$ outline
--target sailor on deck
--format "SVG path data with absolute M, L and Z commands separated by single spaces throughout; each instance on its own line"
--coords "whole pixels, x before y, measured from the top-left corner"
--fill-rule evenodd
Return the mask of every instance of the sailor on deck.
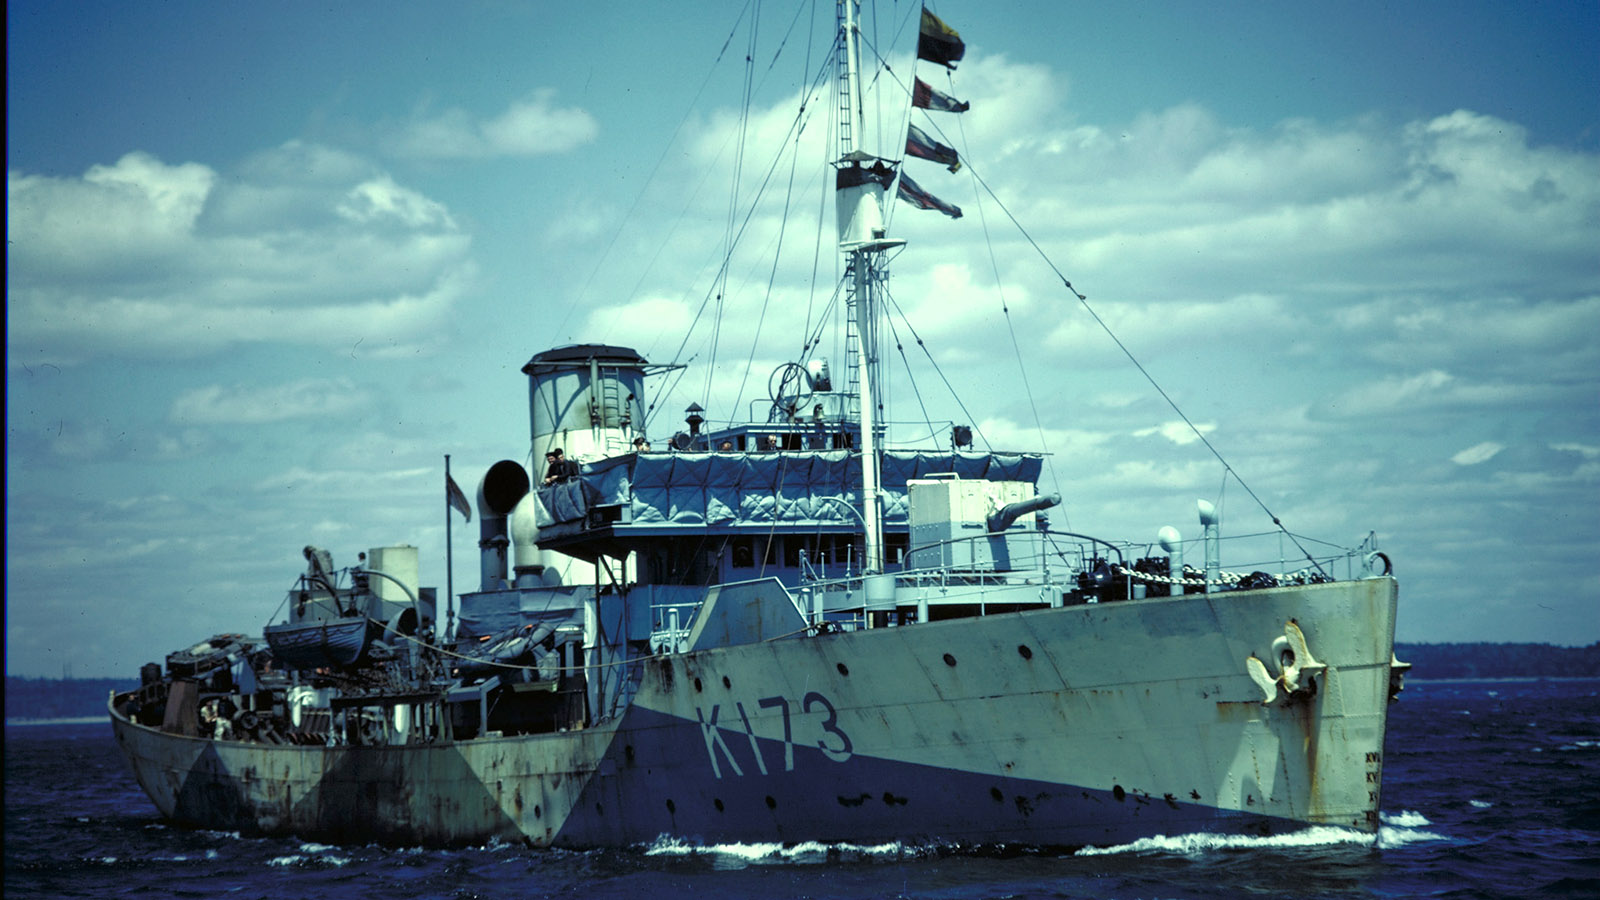
M 562 448 L 554 448 L 546 454 L 547 470 L 543 483 L 547 485 L 564 482 L 573 476 L 578 474 L 578 466 L 573 462 L 565 458 Z

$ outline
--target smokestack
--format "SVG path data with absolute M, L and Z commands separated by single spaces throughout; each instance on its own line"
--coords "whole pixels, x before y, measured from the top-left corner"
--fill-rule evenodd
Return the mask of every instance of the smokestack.
M 477 503 L 480 521 L 480 564 L 481 578 L 480 591 L 500 590 L 506 588 L 509 540 L 507 517 L 530 488 L 530 482 L 527 473 L 519 463 L 509 460 L 501 460 L 491 466 L 480 482 L 477 493 Z

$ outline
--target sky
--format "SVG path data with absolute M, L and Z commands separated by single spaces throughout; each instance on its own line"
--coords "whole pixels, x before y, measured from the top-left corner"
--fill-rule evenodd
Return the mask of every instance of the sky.
M 612 342 L 688 369 L 652 383 L 650 437 L 669 438 L 695 401 L 715 424 L 766 410 L 767 379 L 826 312 L 840 268 L 822 162 L 835 150 L 827 69 L 834 4 L 292 3 L 12 3 L 7 6 L 7 264 L 6 673 L 25 676 L 134 677 L 139 665 L 218 632 L 260 633 L 317 544 L 344 567 L 370 546 L 417 545 L 424 584 L 445 587 L 444 456 L 468 493 L 496 459 L 528 460 L 526 360 L 563 343 Z M 919 159 L 903 164 L 921 186 L 965 210 L 960 220 L 894 203 L 890 231 L 909 243 L 892 261 L 888 390 L 896 441 L 933 449 L 955 423 L 972 424 L 982 447 L 1049 453 L 1040 489 L 1064 495 L 1055 527 L 1147 543 L 1164 524 L 1197 538 L 1196 499 L 1219 504 L 1224 536 L 1273 532 L 1272 515 L 1319 553 L 1375 536 L 1401 580 L 1400 641 L 1600 641 L 1600 60 L 1600 7 L 1593 3 L 944 3 L 935 9 L 968 44 L 955 71 L 913 61 L 916 4 L 867 4 L 862 16 L 868 59 L 888 61 L 871 80 L 864 147 L 899 159 L 911 73 L 972 104 L 967 114 L 919 114 L 913 121 L 963 154 L 958 173 Z M 1298 569 L 1298 550 L 1269 537 L 1224 554 L 1223 568 Z M 474 588 L 476 527 L 454 520 L 455 589 Z M 1094 319 L 1096 314 L 1195 427 L 1191 429 Z M 818 347 L 839 376 L 845 364 L 832 337 Z

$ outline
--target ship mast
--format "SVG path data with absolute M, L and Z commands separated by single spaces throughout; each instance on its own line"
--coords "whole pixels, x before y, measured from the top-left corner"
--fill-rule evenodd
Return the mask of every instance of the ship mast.
M 859 64 L 860 44 L 856 13 L 860 0 L 838 0 L 840 75 L 839 157 L 837 161 L 836 204 L 840 250 L 846 254 L 849 298 L 857 337 L 851 369 L 856 373 L 862 447 L 862 515 L 865 535 L 864 574 L 876 574 L 884 571 L 882 528 L 881 466 L 875 390 L 879 372 L 877 293 L 882 276 L 883 251 L 904 245 L 904 241 L 887 239 L 882 210 L 882 197 L 894 178 L 893 164 L 857 149 L 856 141 L 864 132 L 864 103 Z

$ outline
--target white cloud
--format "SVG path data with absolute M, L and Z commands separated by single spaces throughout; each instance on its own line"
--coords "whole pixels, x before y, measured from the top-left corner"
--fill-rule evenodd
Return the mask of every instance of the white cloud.
M 595 310 L 584 327 L 583 332 L 610 335 L 610 339 L 625 345 L 637 347 L 661 346 L 675 339 L 681 339 L 692 321 L 693 311 L 686 302 L 655 296 L 650 296 L 613 307 L 602 307 Z
M 1460 466 L 1470 466 L 1485 462 L 1493 458 L 1504 449 L 1504 445 L 1492 442 L 1484 442 L 1462 450 L 1451 457 L 1451 461 Z
M 1076 461 L 1086 458 L 1097 458 L 1116 437 L 1115 432 L 1070 428 L 1040 429 L 1031 425 L 1004 418 L 984 418 L 978 424 L 978 429 L 984 438 L 996 449 L 1027 447 L 1042 443 L 1064 459 Z
M 307 379 L 271 386 L 241 385 L 228 386 L 212 385 L 186 391 L 174 400 L 168 417 L 174 422 L 199 425 L 240 424 L 260 424 L 300 419 L 318 419 L 328 422 L 353 414 L 372 402 L 371 392 L 344 378 L 334 379 Z
M 405 468 L 377 468 L 356 466 L 346 469 L 311 469 L 296 467 L 262 478 L 249 487 L 263 493 L 274 493 L 286 490 L 303 490 L 309 493 L 320 491 L 334 491 L 352 496 L 360 496 L 365 489 L 364 485 L 381 485 L 411 489 L 421 480 L 435 473 L 429 469 Z M 345 529 L 349 528 L 347 520 L 339 525 Z
M 1176 445 L 1184 446 L 1198 442 L 1201 436 L 1215 431 L 1217 427 L 1215 423 L 1197 423 L 1191 428 L 1189 423 L 1179 420 L 1165 422 L 1159 426 L 1136 430 L 1132 433 L 1136 437 L 1146 437 L 1157 434 Z
M 397 184 L 386 174 L 364 181 L 352 188 L 335 208 L 338 214 L 357 223 L 392 221 L 412 229 L 435 227 L 453 231 L 456 226 L 443 205 L 420 194 Z
M 110 273 L 126 276 L 136 267 L 156 265 L 176 258 L 187 249 L 187 239 L 218 176 L 207 166 L 191 163 L 168 166 L 146 154 L 133 151 L 111 166 L 93 165 L 80 179 L 52 178 L 8 170 L 8 288 L 46 281 L 91 281 Z
M 435 113 L 420 111 L 390 138 L 387 148 L 396 155 L 424 159 L 445 159 L 548 155 L 566 152 L 593 141 L 600 129 L 593 116 L 581 108 L 556 106 L 554 89 L 540 89 L 509 105 L 505 110 L 490 118 L 480 118 L 458 107 Z
M 1336 123 L 1286 122 L 1266 131 L 1222 127 L 1203 108 L 1184 106 L 1138 117 L 1121 128 L 1044 118 L 1025 129 L 1038 144 L 1054 133 L 1073 150 L 1061 154 L 1019 147 L 1003 167 L 990 162 L 983 177 L 1091 298 L 1110 292 L 1148 302 L 1207 299 L 1250 293 L 1284 294 L 1299 308 L 1322 298 L 1348 304 L 1370 290 L 1417 295 L 1438 304 L 1441 296 L 1515 297 L 1537 301 L 1593 292 L 1593 255 L 1600 229 L 1592 211 L 1600 200 L 1600 164 L 1593 155 L 1567 149 L 1531 146 L 1523 129 L 1492 117 L 1460 112 L 1394 129 L 1375 117 Z M 978 166 L 993 156 L 980 151 L 1001 138 L 976 125 L 988 117 L 968 113 L 967 133 Z M 966 206 L 963 187 L 946 197 Z M 1086 140 L 1085 128 L 1101 128 L 1106 134 Z
M 1574 443 L 1559 443 L 1550 445 L 1553 450 L 1578 453 L 1586 459 L 1595 459 L 1600 458 L 1600 446 L 1589 445 Z
M 190 224 L 198 214 L 216 175 L 208 168 L 196 163 L 168 166 L 146 153 L 132 151 L 112 166 L 97 165 L 90 168 L 83 179 L 87 183 L 107 187 L 124 188 L 146 199 L 157 212 L 156 219 Z
M 1441 409 L 1486 408 L 1535 399 L 1548 393 L 1547 389 L 1538 386 L 1480 382 L 1459 378 L 1438 368 L 1414 374 L 1389 376 L 1349 388 L 1316 404 L 1313 410 L 1317 416 L 1331 419 L 1385 416 L 1410 416 Z
M 79 178 L 51 178 L 8 172 L 8 317 L 14 366 L 17 347 L 26 347 L 31 360 L 65 365 L 104 353 L 149 358 L 194 357 L 235 345 L 279 342 L 314 346 L 425 347 L 437 341 L 451 308 L 473 278 L 468 241 L 444 206 L 348 154 L 295 142 L 249 159 L 226 177 L 200 164 L 165 165 L 147 154 L 131 153 L 111 167 L 96 166 Z

